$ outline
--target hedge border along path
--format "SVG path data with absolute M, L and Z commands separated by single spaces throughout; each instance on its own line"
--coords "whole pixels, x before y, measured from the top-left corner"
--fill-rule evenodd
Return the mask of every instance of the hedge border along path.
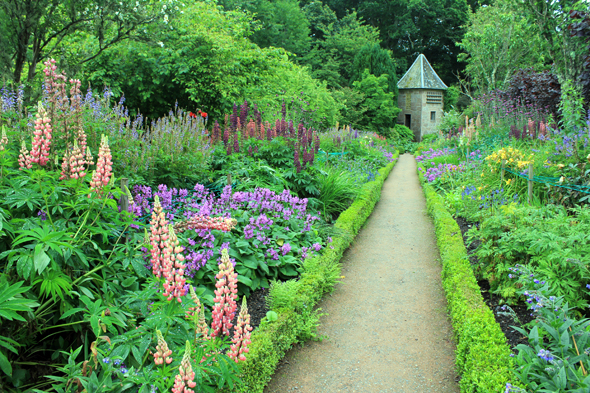
M 459 226 L 445 207 L 444 200 L 425 180 L 420 171 L 418 175 L 426 198 L 428 213 L 433 219 L 442 262 L 442 281 L 448 304 L 448 309 L 457 344 L 456 359 L 457 372 L 461 375 L 460 388 L 462 393 L 489 392 L 505 392 L 506 384 L 513 379 L 514 362 L 510 355 L 511 351 L 504 335 L 492 312 L 485 303 L 470 264 Z
M 307 259 L 303 264 L 303 272 L 299 280 L 293 285 L 278 284 L 293 292 L 290 297 L 294 301 L 288 306 L 273 310 L 278 314 L 277 321 L 269 322 L 264 318 L 260 326 L 252 333 L 250 350 L 242 367 L 242 379 L 245 385 L 239 392 L 261 393 L 274 373 L 278 363 L 292 345 L 300 341 L 316 325 L 317 315 L 313 309 L 324 294 L 331 291 L 340 276 L 340 261 L 344 252 L 350 245 L 373 210 L 380 197 L 383 184 L 398 160 L 399 152 L 396 151 L 393 157 L 394 161 L 379 170 L 380 176 L 375 180 L 364 184 L 358 196 L 351 206 L 341 214 L 335 224 L 341 234 L 333 237 L 332 248 L 325 248 L 322 255 Z M 272 287 L 270 295 L 277 289 Z

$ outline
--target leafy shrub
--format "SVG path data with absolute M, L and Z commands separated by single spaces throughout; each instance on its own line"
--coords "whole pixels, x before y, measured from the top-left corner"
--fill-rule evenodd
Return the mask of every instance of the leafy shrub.
M 388 82 L 387 75 L 376 76 L 371 74 L 366 69 L 360 80 L 353 83 L 354 88 L 364 94 L 365 98 L 361 106 L 366 109 L 365 116 L 359 124 L 365 129 L 376 132 L 380 135 L 385 137 L 389 137 L 389 129 L 394 126 L 397 115 L 400 109 L 394 106 L 393 93 L 388 93 Z
M 556 115 L 561 94 L 561 86 L 556 75 L 549 71 L 536 72 L 531 68 L 526 69 L 521 69 L 514 74 L 508 84 L 503 94 L 504 98 L 514 102 L 518 101 L 525 105 L 529 105 L 535 108 L 539 108 L 550 114 Z
M 590 273 L 586 267 L 590 260 L 590 247 L 583 239 L 590 229 L 590 210 L 586 208 L 574 208 L 568 213 L 564 207 L 548 205 L 544 209 L 510 204 L 502 207 L 480 223 L 479 228 L 470 229 L 469 236 L 481 240 L 481 244 L 475 252 L 479 260 L 476 270 L 482 278 L 488 279 L 492 288 L 507 298 L 515 296 L 516 290 L 513 281 L 509 279 L 512 266 L 519 264 L 524 265 L 533 272 L 538 279 L 552 283 L 554 294 L 563 297 L 573 308 L 582 308 L 587 302 L 587 297 L 582 290 L 590 279 Z
M 589 352 L 587 348 L 590 344 L 589 319 L 585 318 L 577 320 L 574 317 L 574 310 L 570 308 L 563 296 L 555 296 L 552 288 L 553 282 L 539 281 L 527 268 L 517 264 L 512 271 L 520 276 L 517 282 L 523 287 L 517 292 L 525 298 L 536 318 L 534 326 L 528 331 L 521 328 L 515 328 L 528 339 L 529 345 L 520 344 L 515 348 L 519 351 L 516 359 L 517 367 L 515 374 L 520 382 L 529 389 L 536 391 L 551 391 L 574 392 L 587 391 L 590 387 L 590 377 L 586 372 L 590 367 Z M 513 388 L 508 390 L 515 393 L 529 391 L 517 388 Z

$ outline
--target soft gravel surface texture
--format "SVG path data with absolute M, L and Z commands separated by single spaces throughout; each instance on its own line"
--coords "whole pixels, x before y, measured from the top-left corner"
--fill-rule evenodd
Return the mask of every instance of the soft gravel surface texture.
M 446 302 L 441 284 L 441 266 L 433 224 L 427 215 L 425 201 L 417 176 L 415 160 L 412 155 L 404 154 L 384 184 L 381 198 L 370 218 L 342 260 L 342 273 L 344 277 L 332 293 L 323 299 L 320 306 L 327 315 L 322 317 L 319 333 L 328 337 L 320 342 L 313 342 L 293 348 L 282 361 L 265 392 L 270 393 L 299 392 L 321 393 L 342 392 L 459 392 L 454 365 L 455 360 L 451 326 L 446 314 Z

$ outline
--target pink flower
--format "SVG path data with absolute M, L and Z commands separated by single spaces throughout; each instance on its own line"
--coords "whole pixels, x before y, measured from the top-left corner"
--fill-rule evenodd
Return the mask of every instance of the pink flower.
M 233 359 L 236 363 L 239 361 L 245 361 L 246 359 L 244 353 L 249 353 L 248 345 L 251 343 L 250 338 L 250 333 L 253 328 L 249 325 L 250 321 L 250 316 L 247 308 L 246 299 L 244 296 L 238 319 L 237 324 L 232 341 L 232 345 L 228 354 L 229 357 Z
M 163 337 L 163 336 L 160 330 L 156 330 L 156 332 L 158 343 L 156 347 L 156 353 L 154 353 L 154 361 L 156 365 L 161 365 L 165 362 L 169 365 L 173 360 L 170 356 L 172 353 Z
M 192 369 L 191 360 L 191 349 L 189 340 L 186 341 L 185 352 L 183 358 L 179 367 L 179 373 L 180 374 L 176 375 L 174 385 L 172 389 L 172 393 L 195 393 L 192 389 L 197 385 L 194 381 L 195 373 Z
M 219 273 L 215 276 L 218 279 L 214 293 L 216 296 L 214 300 L 215 304 L 212 311 L 212 330 L 211 337 L 215 337 L 223 334 L 229 337 L 229 331 L 233 326 L 232 322 L 237 308 L 236 300 L 237 296 L 237 275 L 234 271 L 233 265 L 230 260 L 227 249 L 222 250 L 221 262 L 219 265 Z
M 108 144 L 108 137 L 103 135 L 101 139 L 101 143 L 98 156 L 97 163 L 97 168 L 94 174 L 90 183 L 91 187 L 95 188 L 100 193 L 102 188 L 108 184 L 111 178 L 112 174 L 112 157 L 109 145 Z
M 153 274 L 158 278 L 162 276 L 162 269 L 164 266 L 164 251 L 168 249 L 168 223 L 160 203 L 159 197 L 156 195 L 150 223 L 150 229 L 151 233 L 150 237 L 151 251 L 151 261 Z
M 167 300 L 172 300 L 172 298 L 176 298 L 178 302 L 182 302 L 181 297 L 184 293 L 184 286 L 186 282 L 184 275 L 185 265 L 183 264 L 184 260 L 184 256 L 182 255 L 183 247 L 179 246 L 179 242 L 172 225 L 169 225 L 169 238 L 167 247 L 164 251 L 163 267 L 162 272 L 166 280 L 164 284 L 164 296 L 168 296 Z
M 25 142 L 23 140 L 18 160 L 19 164 L 19 170 L 27 169 L 31 169 L 32 168 L 32 164 L 31 157 L 28 150 L 27 150 Z
M 38 111 L 36 115 L 37 119 L 35 121 L 33 144 L 31 152 L 31 163 L 37 163 L 42 166 L 45 166 L 49 160 L 49 151 L 51 144 L 52 135 L 51 122 L 41 102 L 38 103 Z
M 8 144 L 8 140 L 5 128 L 2 125 L 2 132 L 0 142 L 0 151 L 1 151 L 5 150 L 5 146 Z
M 83 178 L 86 174 L 84 171 L 84 167 L 85 161 L 83 153 L 79 147 L 77 141 L 74 141 L 74 146 L 68 160 L 70 174 L 70 178 L 75 179 Z M 61 169 L 63 170 L 63 164 Z M 62 175 L 63 177 L 63 171 Z

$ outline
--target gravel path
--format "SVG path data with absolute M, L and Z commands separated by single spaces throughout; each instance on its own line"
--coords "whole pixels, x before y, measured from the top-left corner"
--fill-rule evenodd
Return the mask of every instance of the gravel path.
M 305 393 L 358 392 L 437 392 L 454 393 L 459 392 L 454 365 L 455 358 L 451 327 L 446 314 L 446 302 L 440 279 L 441 267 L 433 225 L 426 213 L 425 200 L 417 178 L 415 161 L 412 155 L 406 154 L 402 156 L 384 185 L 380 201 L 353 245 L 344 255 L 342 273 L 344 277 L 331 296 L 326 296 L 319 306 L 329 315 L 322 317 L 319 333 L 328 337 L 321 342 L 314 342 L 293 348 L 281 363 L 265 392 L 270 393 L 300 392 Z

